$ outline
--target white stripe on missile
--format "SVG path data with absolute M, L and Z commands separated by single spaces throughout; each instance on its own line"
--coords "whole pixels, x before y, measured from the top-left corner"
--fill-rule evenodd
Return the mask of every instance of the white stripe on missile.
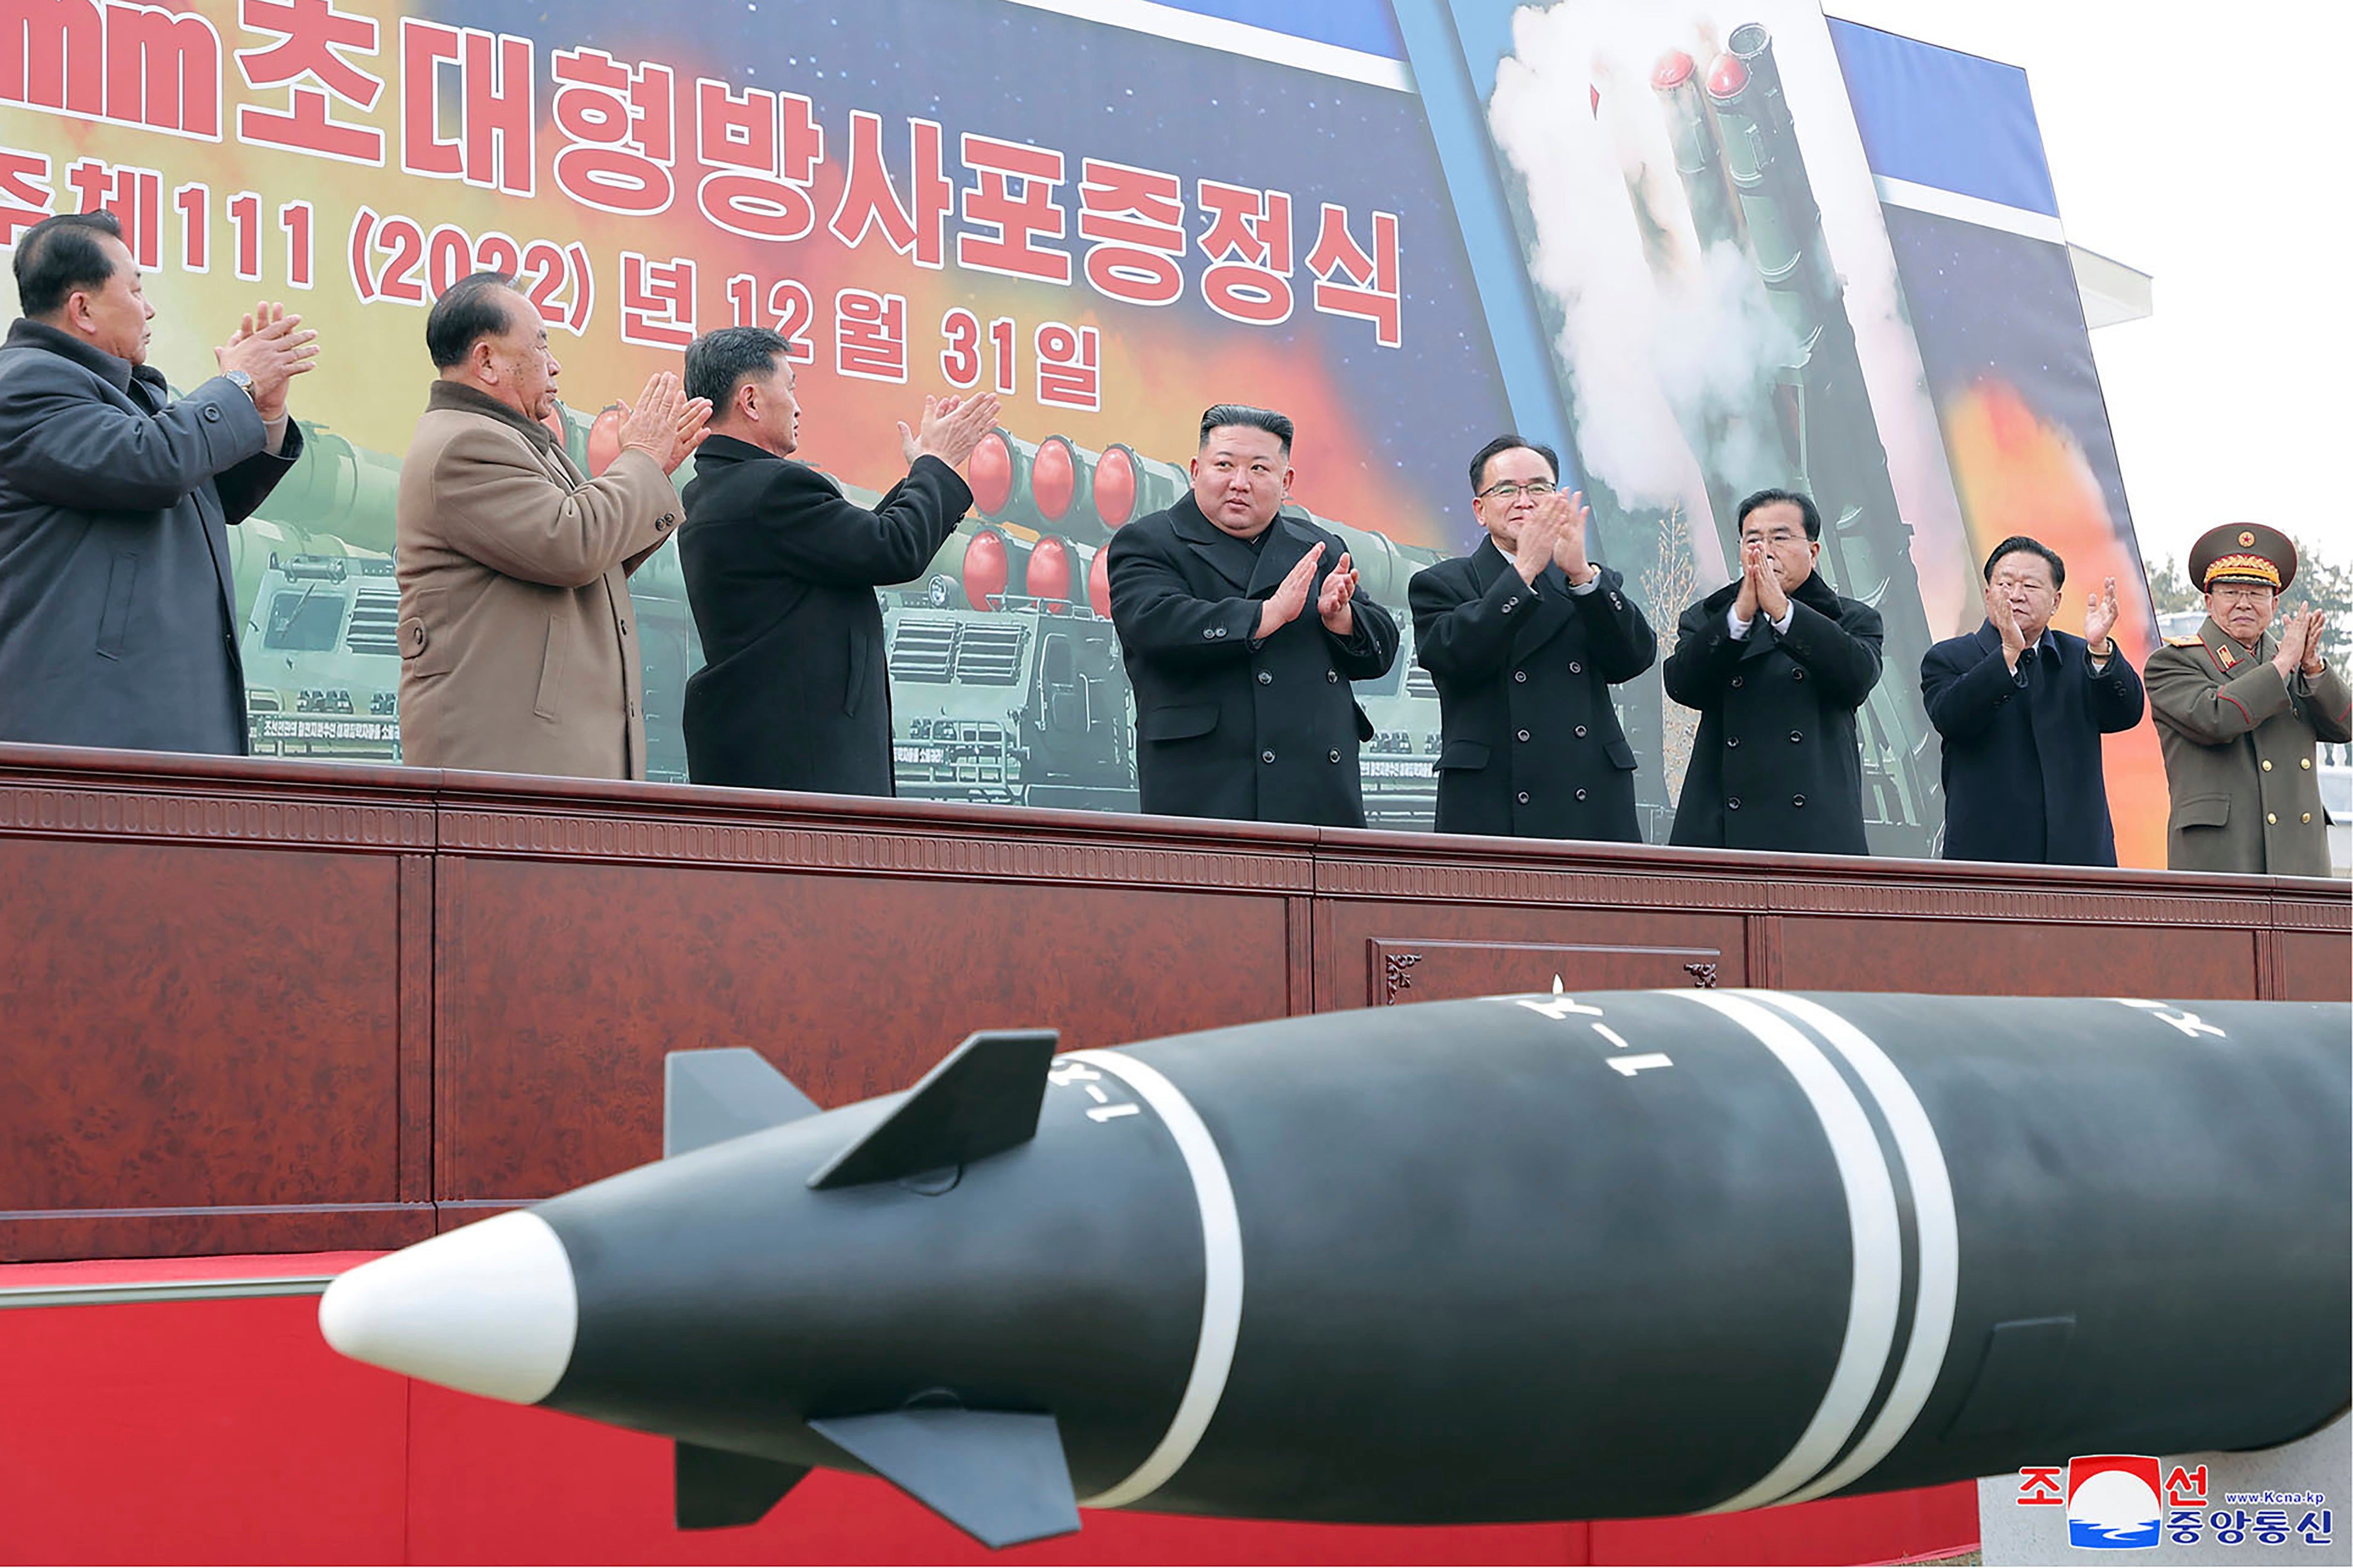
M 362 1265 L 336 1279 L 320 1301 L 322 1332 L 332 1347 L 347 1357 L 440 1385 L 523 1405 L 536 1404 L 553 1391 L 568 1367 L 577 1332 L 578 1305 L 575 1277 L 562 1241 L 545 1221 L 529 1211 L 514 1211 L 470 1225 Z
M 1757 1483 L 1700 1512 L 1713 1514 L 1766 1506 L 1785 1497 L 1829 1467 L 1860 1423 L 1884 1371 L 1893 1345 L 1902 1278 L 1900 1234 L 1893 1183 L 1879 1142 L 1857 1097 L 1820 1049 L 1781 1016 L 1729 991 L 1693 990 L 1662 992 L 1711 1008 L 1749 1031 L 1788 1069 L 1822 1124 L 1843 1189 L 1848 1208 L 1853 1264 L 1849 1310 L 1839 1357 L 1819 1407 L 1790 1451 Z
M 1219 1408 L 1238 1340 L 1243 1300 L 1243 1256 L 1236 1203 L 1222 1157 L 1197 1110 L 1175 1085 L 1154 1068 L 1114 1049 L 1070 1052 L 1060 1060 L 1085 1062 L 1123 1080 L 1155 1111 L 1175 1141 L 1194 1184 L 1204 1241 L 1204 1293 L 1196 1357 L 1181 1400 L 1161 1440 L 1133 1473 L 1105 1491 L 1078 1500 L 1081 1507 L 1105 1509 L 1133 1505 L 1164 1486 L 1188 1459 Z
M 1890 1130 L 1910 1188 L 1918 1257 L 1915 1306 L 1907 1346 L 1887 1400 L 1859 1444 L 1835 1468 L 1778 1500 L 1794 1504 L 1827 1495 L 1860 1479 L 1906 1436 L 1936 1384 L 1948 1348 L 1957 1294 L 1957 1227 L 1951 1181 L 1933 1127 L 1913 1088 L 1879 1047 L 1851 1022 L 1805 997 L 1759 990 L 1749 994 L 1810 1026 L 1846 1058 L 1879 1106 Z

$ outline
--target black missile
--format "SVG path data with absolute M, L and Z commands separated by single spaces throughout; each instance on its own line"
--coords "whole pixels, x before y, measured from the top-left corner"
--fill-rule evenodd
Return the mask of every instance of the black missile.
M 2331 1004 L 1845 995 L 1697 991 L 1509 996 L 1329 1014 L 1054 1056 L 1050 1032 L 976 1034 L 910 1090 L 821 1113 L 749 1049 L 672 1056 L 664 1160 L 361 1266 L 326 1293 L 322 1329 L 343 1354 L 463 1390 L 553 1408 L 674 1439 L 681 1527 L 752 1523 L 814 1466 L 880 1474 L 992 1547 L 1076 1529 L 1081 1506 L 1341 1523 L 1471 1523 L 1713 1512 L 1951 1481 L 2074 1454 L 2261 1448 L 2315 1431 L 2348 1406 L 2353 1293 L 2353 1007 Z

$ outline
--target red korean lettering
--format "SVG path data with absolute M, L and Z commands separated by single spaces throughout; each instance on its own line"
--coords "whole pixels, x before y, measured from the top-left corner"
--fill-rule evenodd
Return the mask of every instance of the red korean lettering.
M 2020 1470 L 2020 1494 L 2014 1500 L 2018 1506 L 2057 1506 L 2064 1503 L 2063 1478 L 2066 1467 L 2022 1467 Z
M 371 16 L 341 12 L 332 0 L 239 0 L 239 23 L 247 30 L 276 36 L 277 43 L 236 53 L 239 69 L 249 89 L 288 88 L 290 107 L 282 110 L 249 104 L 239 108 L 237 131 L 241 140 L 356 163 L 381 165 L 384 136 L 376 129 L 336 119 L 330 100 L 360 110 L 373 110 L 383 90 L 384 81 L 353 63 L 353 58 L 374 58 L 378 48 L 378 25 Z M 295 85 L 306 79 L 318 85 Z
M 1204 179 L 1197 182 L 1198 205 L 1212 217 L 1198 243 L 1209 264 L 1201 279 L 1202 297 L 1215 310 L 1231 320 L 1267 327 L 1288 320 L 1294 301 L 1289 279 L 1293 270 L 1291 197 L 1286 193 L 1249 189 Z
M 697 203 L 706 219 L 727 231 L 754 238 L 789 241 L 806 237 L 814 227 L 816 216 L 808 188 L 824 153 L 824 133 L 807 97 L 746 89 L 740 97 L 723 82 L 702 78 L 696 82 L 696 157 L 709 170 L 697 187 Z
M 2204 1507 L 2207 1500 L 2208 1467 L 2201 1465 L 2191 1470 L 2176 1464 L 2168 1472 L 2165 1481 L 2167 1506 L 2170 1509 Z
M 1090 245 L 1083 260 L 1084 276 L 1097 293 L 1129 303 L 1148 306 L 1168 305 L 1181 296 L 1184 285 L 1180 263 L 1186 246 L 1181 181 L 1174 174 L 1091 158 L 1082 161 L 1078 232 Z
M 1034 334 L 1037 383 L 1036 399 L 1040 405 L 1092 412 L 1100 411 L 1100 332 L 1092 326 L 1074 328 L 1060 321 L 1042 322 Z
M 1059 151 L 1010 142 L 966 132 L 961 138 L 961 155 L 976 182 L 962 192 L 962 216 L 966 224 L 979 226 L 985 232 L 958 235 L 957 265 L 965 268 L 1065 285 L 1071 280 L 1071 262 L 1067 251 L 1037 243 L 1041 239 L 1058 239 L 1067 232 L 1067 215 L 1053 195 L 1064 179 L 1064 155 Z
M 401 157 L 404 173 L 461 181 L 512 195 L 530 196 L 535 192 L 535 69 L 533 40 L 404 17 L 402 23 Z M 459 120 L 455 135 L 444 135 L 444 101 L 455 104 Z M 455 75 L 455 93 L 443 93 L 445 68 Z
M 1372 217 L 1373 244 L 1369 254 L 1349 231 L 1345 208 L 1333 203 L 1323 203 L 1318 235 L 1305 264 L 1317 279 L 1313 289 L 1314 308 L 1319 312 L 1373 321 L 1379 345 L 1393 348 L 1401 344 L 1398 217 L 1396 214 L 1377 211 Z
M 853 110 L 849 159 L 842 193 L 828 228 L 844 246 L 855 250 L 877 226 L 892 249 L 926 268 L 940 268 L 944 265 L 944 226 L 955 188 L 944 174 L 941 126 L 934 121 L 910 120 L 910 201 L 902 205 L 881 151 L 881 117 L 868 111 Z
M 695 338 L 695 293 L 696 264 L 691 258 L 678 258 L 656 263 L 638 252 L 622 252 L 622 337 L 628 342 L 648 346 L 683 349 Z
M 52 165 L 49 156 L 0 147 L 0 246 L 13 247 L 24 229 L 53 214 L 56 194 L 50 184 Z
M 836 370 L 839 374 L 861 379 L 899 383 L 907 382 L 906 299 L 897 294 L 880 294 L 860 289 L 844 289 L 835 296 Z
M 669 209 L 674 192 L 675 98 L 673 71 L 653 63 L 625 65 L 597 49 L 558 50 L 551 58 L 552 74 L 557 85 L 552 108 L 553 120 L 569 143 L 554 158 L 554 181 L 573 200 L 599 210 L 634 216 L 655 216 Z
M 121 226 L 122 240 L 137 266 L 149 271 L 161 267 L 162 206 L 162 177 L 159 172 L 132 167 L 112 167 L 95 158 L 83 158 L 67 169 L 64 182 L 76 194 L 80 213 L 105 210 L 114 216 Z

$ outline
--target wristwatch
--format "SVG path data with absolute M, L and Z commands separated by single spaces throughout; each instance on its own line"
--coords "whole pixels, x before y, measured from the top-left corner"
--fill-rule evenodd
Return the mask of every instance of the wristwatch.
M 253 379 L 249 374 L 241 370 L 228 370 L 223 375 L 240 390 L 246 394 L 258 408 L 258 395 L 255 390 Z

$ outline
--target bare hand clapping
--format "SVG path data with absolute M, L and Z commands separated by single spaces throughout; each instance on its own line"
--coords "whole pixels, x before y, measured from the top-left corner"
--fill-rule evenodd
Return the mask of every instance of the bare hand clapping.
M 1319 542 L 1293 566 L 1264 605 L 1253 638 L 1262 639 L 1298 617 L 1305 608 L 1324 548 Z
M 934 456 L 953 468 L 962 468 L 982 439 L 995 426 L 1002 405 L 993 393 L 969 398 L 951 395 L 936 399 L 927 395 L 918 427 L 912 430 L 904 421 L 898 422 L 902 457 L 911 468 L 921 456 Z
M 301 329 L 300 314 L 289 314 L 281 303 L 264 300 L 243 318 L 226 343 L 215 351 L 220 372 L 240 371 L 251 377 L 253 402 L 265 421 L 274 421 L 284 416 L 290 377 L 311 371 L 317 350 L 315 331 Z
M 2016 671 L 2026 646 L 2023 632 L 2004 593 L 1993 584 L 1988 583 L 1983 589 L 1987 617 L 2000 634 L 2003 657 L 2010 668 Z M 2088 620 L 2086 642 L 2094 640 L 2088 634 Z
M 2085 611 L 2084 637 L 2095 655 L 2103 655 L 2108 650 L 2109 639 L 2121 616 L 2116 580 L 2113 576 L 2105 578 L 2102 594 L 2088 604 Z
M 1352 637 L 1354 628 L 1352 599 L 1358 582 L 1358 574 L 1353 567 L 1350 554 L 1344 551 L 1333 571 L 1325 577 L 1317 599 L 1318 616 L 1327 630 L 1339 637 Z
M 624 449 L 634 447 L 652 456 L 669 474 L 701 443 L 712 410 L 708 400 L 686 397 L 678 374 L 665 371 L 651 376 L 635 405 L 623 402 L 624 419 L 618 431 Z

